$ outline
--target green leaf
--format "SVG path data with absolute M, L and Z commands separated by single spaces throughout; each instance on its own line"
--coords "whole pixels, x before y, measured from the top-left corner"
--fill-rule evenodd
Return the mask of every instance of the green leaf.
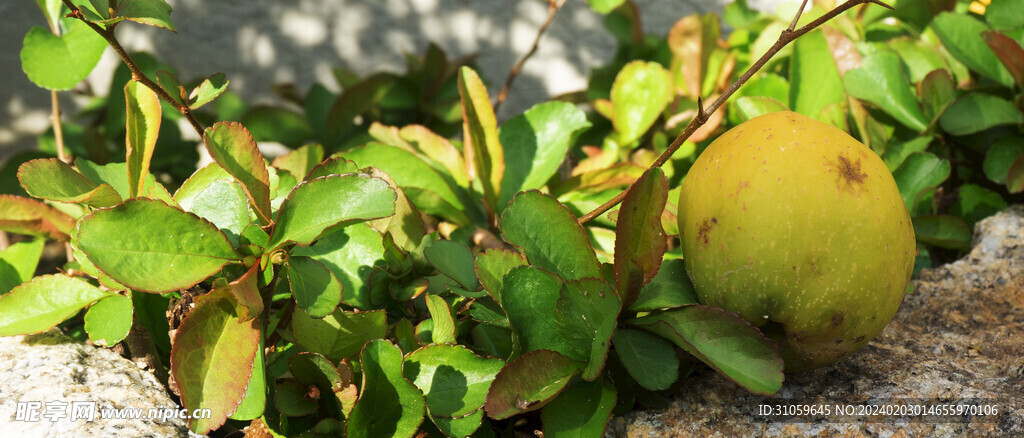
M 501 359 L 480 357 L 464 346 L 458 345 L 431 345 L 417 349 L 405 357 L 404 372 L 405 378 L 414 383 L 425 395 L 427 410 L 432 418 L 446 417 L 451 418 L 463 417 L 477 411 L 484 405 L 488 392 L 495 377 L 505 364 Z
M 40 87 L 52 90 L 70 90 L 90 74 L 99 61 L 107 45 L 106 40 L 83 23 L 77 20 L 66 21 L 65 33 L 59 37 L 41 27 L 32 27 L 24 39 L 20 55 L 23 70 L 31 81 Z M 54 62 L 59 62 L 59 68 L 55 68 Z
M 342 285 L 325 266 L 312 258 L 299 256 L 291 256 L 288 261 L 288 279 L 291 290 L 297 304 L 306 314 L 313 318 L 322 318 L 334 312 L 342 299 Z
M 770 395 L 780 390 L 783 379 L 783 362 L 774 344 L 755 328 L 734 314 L 713 307 L 694 305 L 653 314 L 635 319 L 630 323 L 668 339 L 724 375 L 755 394 Z
M 252 365 L 259 350 L 260 338 L 259 319 L 243 321 L 240 316 L 242 309 L 232 298 L 228 291 L 222 289 L 213 291 L 196 299 L 194 308 L 175 331 L 171 356 L 171 372 L 180 393 L 183 407 L 190 410 L 209 409 L 209 418 L 193 418 L 189 420 L 189 427 L 194 433 L 205 434 L 220 427 L 243 399 L 253 369 Z
M 30 280 L 37 268 L 45 243 L 45 239 L 34 239 L 30 241 L 14 243 L 0 252 L 0 295 L 6 294 L 14 287 Z
M 916 238 L 923 243 L 940 247 L 969 251 L 972 233 L 970 226 L 960 217 L 948 215 L 931 215 L 929 216 L 920 216 L 913 218 L 913 225 Z
M 219 271 L 224 265 L 241 259 L 223 233 L 212 224 L 190 213 L 183 212 L 160 201 L 139 198 L 110 209 L 97 210 L 80 221 L 72 236 L 76 246 L 84 252 L 95 266 L 119 282 L 137 290 L 156 292 L 168 292 L 188 288 Z
M 597 279 L 584 279 L 568 282 L 561 288 L 554 317 L 557 329 L 565 341 L 569 343 L 570 357 L 588 364 L 582 373 L 583 380 L 592 381 L 600 377 L 606 361 L 612 337 L 622 305 L 621 301 L 609 284 Z
M 19 168 L 17 176 L 27 193 L 34 197 L 68 203 L 80 203 L 98 208 L 114 206 L 121 202 L 121 198 L 111 186 L 106 184 L 96 184 L 67 164 L 55 158 L 49 159 L 36 159 L 22 164 Z
M 992 50 L 1010 73 L 1018 87 L 1024 86 L 1024 50 L 1021 46 L 1021 43 L 1004 34 L 994 31 L 987 31 L 982 34 L 986 43 Z
M 900 190 L 901 195 L 909 211 L 915 211 L 921 194 L 928 190 L 936 187 L 949 177 L 951 169 L 949 161 L 939 158 L 933 154 L 925 152 L 911 154 L 892 174 Z
M 501 301 L 500 297 L 503 283 L 503 278 L 514 268 L 518 266 L 528 265 L 527 260 L 519 253 L 508 250 L 497 248 L 492 248 L 478 255 L 474 261 L 476 275 L 482 285 L 491 297 L 497 302 Z
M 1013 87 L 1014 80 L 1007 69 L 1000 62 L 997 56 L 988 46 L 981 35 L 990 28 L 985 23 L 968 15 L 949 12 L 943 12 L 935 17 L 931 26 L 947 50 L 958 60 L 972 70 L 1006 87 Z
M 172 73 L 166 70 L 158 70 L 156 74 L 157 84 L 179 105 L 185 105 L 187 97 L 185 89 L 181 84 L 178 78 Z
M 958 199 L 949 210 L 951 214 L 962 217 L 970 226 L 983 219 L 993 215 L 1003 210 L 1007 207 L 1006 201 L 997 193 L 974 184 L 963 184 L 958 191 Z
M 312 140 L 312 130 L 307 119 L 301 114 L 295 111 L 284 108 L 264 106 L 257 106 L 250 109 L 244 116 L 241 121 L 251 132 L 254 139 L 259 142 L 271 141 L 280 143 L 292 148 Z M 296 175 L 297 178 L 304 175 Z
M 966 94 L 951 104 L 939 119 L 940 125 L 944 130 L 954 135 L 967 135 L 986 130 L 995 126 L 1011 124 L 1024 124 L 1024 114 L 1008 100 L 991 95 L 974 92 Z
M 465 162 L 460 151 L 447 139 L 420 125 L 403 126 L 399 131 L 399 136 L 422 154 L 440 165 L 447 170 L 457 186 L 469 187 L 469 179 Z
M 904 36 L 887 41 L 885 45 L 900 55 L 901 59 L 907 70 L 908 77 L 911 83 L 917 83 L 921 81 L 930 73 L 936 70 L 942 70 L 950 74 L 943 56 L 936 48 L 935 44 L 919 38 Z
M 431 417 L 431 419 L 441 432 L 447 436 L 454 437 L 467 437 L 473 435 L 481 426 L 484 415 L 484 409 L 481 408 L 476 411 L 466 416 L 457 418 L 441 417 Z M 483 429 L 480 434 L 486 434 L 489 430 Z
M 173 196 L 173 200 L 182 208 L 187 211 L 191 210 L 195 198 L 214 182 L 224 179 L 232 180 L 233 178 L 228 172 L 215 162 L 213 162 L 195 171 L 178 189 Z
M 160 129 L 161 117 L 161 106 L 160 101 L 155 92 L 138 82 L 131 80 L 126 84 L 124 91 L 126 102 L 126 141 L 129 188 L 130 198 L 137 198 L 140 193 L 144 193 L 145 176 L 149 174 L 149 168 Z
M 992 145 L 987 152 L 983 164 L 984 173 L 988 179 L 998 184 L 1005 184 L 1009 170 L 1014 161 L 1019 157 L 1024 155 L 1024 138 L 1013 136 L 1009 136 L 1001 139 Z
M 309 399 L 309 385 L 305 385 L 292 381 L 285 381 L 277 384 L 275 389 L 274 406 L 282 415 L 290 417 L 300 417 L 312 414 L 318 410 L 319 406 L 318 401 Z
M 956 87 L 953 78 L 946 69 L 937 69 L 927 74 L 919 85 L 919 94 L 921 95 L 925 117 L 933 123 L 939 118 L 956 98 Z
M 304 179 L 308 181 L 319 177 L 331 175 L 339 175 L 356 172 L 359 170 L 358 166 L 355 162 L 338 157 L 326 159 L 313 167 Z
M 176 32 L 176 30 L 170 18 L 172 7 L 163 0 L 129 0 L 122 3 L 118 15 L 123 17 L 128 20 L 143 24 L 162 28 Z
M 84 317 L 85 329 L 91 341 L 101 346 L 113 346 L 125 338 L 131 329 L 133 318 L 133 307 L 131 297 L 120 295 L 112 295 L 98 301 L 89 308 Z
M 620 208 L 616 226 L 615 255 L 614 270 L 617 292 L 625 306 L 631 305 L 642 287 L 652 279 L 658 271 L 664 254 L 667 249 L 667 238 L 661 224 L 661 217 L 667 203 L 668 189 L 668 181 L 661 169 L 656 167 L 649 170 L 629 188 Z
M 326 234 L 309 247 L 295 247 L 291 252 L 291 256 L 308 256 L 321 263 L 329 269 L 342 286 L 344 304 L 363 309 L 371 309 L 375 306 L 368 287 L 369 274 L 375 265 L 384 263 L 383 258 L 384 248 L 381 235 L 366 225 L 355 225 Z
M 286 170 L 298 179 L 304 179 L 307 174 L 317 165 L 323 161 L 324 157 L 324 149 L 322 145 L 316 144 L 310 144 L 301 147 L 286 154 L 278 157 L 273 161 L 272 166 L 276 168 Z
M 497 123 L 486 87 L 475 71 L 466 65 L 459 70 L 458 87 L 462 103 L 463 127 L 463 150 L 471 178 L 479 180 L 483 191 L 485 204 L 490 207 L 488 211 L 494 214 L 502 208 L 498 201 L 506 166 L 503 148 L 498 135 Z
M 367 344 L 360 357 L 362 368 L 362 383 L 359 400 L 352 411 L 346 426 L 346 436 L 350 438 L 403 437 L 411 437 L 417 432 L 425 413 L 425 402 L 423 394 L 417 387 L 403 377 L 402 352 L 398 347 L 386 340 L 377 340 Z
M 190 103 L 188 108 L 194 111 L 215 99 L 227 89 L 229 81 L 223 73 L 217 73 L 206 78 L 197 86 L 193 89 L 188 97 Z
M 370 76 L 352 85 L 343 85 L 344 89 L 341 94 L 333 103 L 326 117 L 326 129 L 324 143 L 329 147 L 341 141 L 343 135 L 347 133 L 353 126 L 355 118 L 379 102 L 382 97 L 393 87 L 396 81 L 393 75 L 386 73 L 379 73 Z
M 577 132 L 591 126 L 583 112 L 570 103 L 553 101 L 536 105 L 524 113 L 509 120 L 502 125 L 499 131 L 499 138 L 504 150 L 506 167 L 502 181 L 498 205 L 500 209 L 507 205 L 516 192 L 540 188 L 553 176 L 564 159 Z
M 561 392 L 578 371 L 580 364 L 556 352 L 548 350 L 536 350 L 525 354 L 507 365 L 497 374 L 488 393 L 485 409 L 489 417 L 498 420 L 504 419 L 520 413 L 539 409 Z
M 998 29 L 1006 29 L 1024 27 L 1024 4 L 1019 0 L 998 0 L 986 6 L 985 20 L 994 27 Z
M 472 252 L 462 244 L 448 240 L 438 240 L 426 248 L 423 252 L 428 261 L 440 272 L 456 281 L 464 288 L 470 291 L 477 291 L 481 286 L 475 272 L 474 259 Z
M 736 99 L 734 103 L 735 109 L 740 118 L 739 121 L 746 121 L 759 116 L 773 112 L 789 110 L 784 103 L 772 97 L 764 96 L 747 96 Z
M 243 275 L 229 283 L 225 278 L 219 278 L 213 282 L 213 289 L 223 289 L 228 290 L 235 300 L 244 310 L 241 316 L 242 320 L 245 321 L 258 317 L 264 311 L 264 303 L 258 287 L 258 281 L 259 277 L 256 275 L 259 270 L 259 264 L 254 264 Z
M 912 91 L 898 54 L 889 50 L 880 50 L 865 57 L 861 67 L 846 72 L 844 79 L 846 90 L 853 97 L 870 102 L 916 132 L 923 132 L 928 126 L 928 122 L 918 106 L 916 97 Z
M 383 234 L 388 232 L 398 247 L 407 252 L 418 252 L 426 232 L 425 226 L 421 213 L 411 202 L 405 193 L 389 175 L 378 169 L 370 167 L 369 171 L 371 176 L 383 179 L 396 193 L 395 214 L 387 217 L 370 221 L 369 225 Z
M 432 339 L 430 340 L 435 344 L 456 344 L 457 330 L 457 326 L 451 312 L 450 308 L 445 300 L 437 295 L 427 294 L 425 297 L 426 306 L 430 314 L 433 325 L 431 332 Z
M 445 217 L 466 217 L 462 211 L 465 207 L 451 187 L 442 176 L 417 156 L 400 148 L 377 143 L 371 143 L 361 147 L 345 152 L 343 157 L 354 161 L 361 166 L 373 166 L 387 173 L 405 193 L 417 208 L 429 214 Z M 444 202 L 436 207 L 428 201 L 431 196 L 440 197 Z
M 649 390 L 656 391 L 668 389 L 678 378 L 680 361 L 671 342 L 662 337 L 643 330 L 620 328 L 615 331 L 613 342 L 617 356 L 632 378 L 645 388 Z
M 54 208 L 33 199 L 12 195 L 0 195 L 0 230 L 21 234 L 41 236 L 56 240 L 66 241 L 75 225 L 75 219 L 68 215 Z
M 611 418 L 613 409 L 616 405 L 617 393 L 615 386 L 605 378 L 592 382 L 578 382 L 567 389 L 545 407 L 541 413 L 544 435 L 554 437 L 602 437 Z
M 594 11 L 603 14 L 607 14 L 618 7 L 623 4 L 627 0 L 587 0 L 587 2 Z
M 566 280 L 594 277 L 600 277 L 600 266 L 583 227 L 579 225 L 571 212 L 554 198 L 536 191 L 518 193 L 500 217 L 499 226 L 504 240 L 520 248 L 532 265 L 554 273 Z
M 337 363 L 358 353 L 368 341 L 385 337 L 388 329 L 386 313 L 382 310 L 377 311 L 354 313 L 338 309 L 332 314 L 320 319 L 315 319 L 297 308 L 292 317 L 292 329 L 296 342 L 309 351 L 321 354 L 333 362 Z
M 562 338 L 555 316 L 562 283 L 556 276 L 533 266 L 524 266 L 512 269 L 504 278 L 500 304 L 508 316 L 509 324 L 514 333 L 520 352 L 542 349 L 553 350 L 571 357 L 577 356 L 570 341 Z
M 694 288 L 685 269 L 685 265 L 682 259 L 674 259 L 663 262 L 657 273 L 651 281 L 640 290 L 635 302 L 627 309 L 634 312 L 639 312 L 680 307 L 690 304 L 698 304 L 699 302 Z
M 228 417 L 233 420 L 244 421 L 250 421 L 262 416 L 266 409 L 268 392 L 269 392 L 266 381 L 266 366 L 264 354 L 265 348 L 262 333 L 261 333 L 257 347 L 257 351 L 251 368 L 250 377 L 246 387 L 245 393 L 236 410 Z
M 189 206 L 182 208 L 211 222 L 224 233 L 233 246 L 239 246 L 239 238 L 246 227 L 251 224 L 247 199 L 243 189 L 234 179 L 221 179 L 212 182 L 192 199 Z
M 929 136 L 920 136 L 903 143 L 892 141 L 885 146 L 885 153 L 883 159 L 888 169 L 892 172 L 899 168 L 909 155 L 914 153 L 926 151 L 934 137 Z
M 85 159 L 77 158 L 75 164 L 79 171 L 92 182 L 110 184 L 122 199 L 129 199 L 130 195 L 127 163 L 111 163 L 104 165 L 97 164 Z M 173 205 L 173 198 L 161 184 L 157 182 L 155 178 L 151 173 L 146 173 L 144 181 L 143 190 L 139 196 L 154 199 L 158 199 Z
M 61 274 L 40 276 L 13 288 L 9 293 L 0 296 L 0 336 L 8 336 L 44 332 L 73 315 L 81 309 L 98 300 L 113 295 L 103 291 L 82 280 Z
M 820 115 L 823 109 L 831 104 L 843 102 L 846 98 L 843 81 L 823 31 L 817 30 L 803 35 L 794 42 L 793 53 L 790 59 L 790 107 L 795 111 L 822 121 L 826 121 Z M 852 71 L 845 74 L 848 82 Z
M 396 194 L 387 182 L 381 179 L 359 174 L 348 174 L 337 176 L 328 176 L 309 181 L 303 181 L 296 186 L 281 205 L 277 215 L 275 226 L 268 245 L 271 251 L 290 243 L 306 246 L 327 232 L 359 222 L 389 216 L 394 213 Z
M 657 63 L 636 60 L 625 65 L 616 77 L 611 90 L 611 98 L 613 106 L 612 122 L 618 135 L 618 143 L 622 145 L 630 145 L 642 136 L 659 117 L 672 98 L 672 82 L 669 72 Z
M 269 175 L 266 166 L 253 138 L 243 125 L 236 122 L 220 122 L 206 129 L 204 136 L 204 143 L 213 160 L 236 179 L 242 186 L 261 222 L 265 225 L 271 222 Z
M 304 352 L 293 355 L 289 361 L 289 368 L 292 374 L 298 381 L 307 385 L 315 385 L 320 388 L 322 397 L 328 393 L 333 393 L 332 403 L 337 412 L 347 417 L 350 413 L 356 399 L 356 393 L 358 389 L 353 382 L 353 374 L 350 368 L 344 364 L 337 367 L 321 354 Z

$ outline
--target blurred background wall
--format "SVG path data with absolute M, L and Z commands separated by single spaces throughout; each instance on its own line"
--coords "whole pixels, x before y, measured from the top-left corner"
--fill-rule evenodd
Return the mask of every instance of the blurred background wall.
M 334 87 L 330 69 L 340 66 L 362 75 L 378 71 L 404 72 L 406 53 L 422 53 L 430 41 L 439 45 L 451 58 L 477 54 L 480 73 L 490 85 L 492 96 L 496 94 L 513 64 L 528 51 L 549 10 L 545 0 L 168 0 L 178 33 L 127 22 L 118 28 L 118 38 L 129 51 L 148 51 L 176 69 L 183 81 L 223 71 L 231 82 L 229 87 L 251 103 L 279 102 L 270 89 L 273 84 L 293 81 L 303 93 L 315 80 Z M 498 116 L 503 120 L 555 95 L 585 89 L 590 69 L 604 64 L 614 55 L 615 41 L 603 26 L 603 16 L 592 11 L 583 0 L 567 0 L 513 87 Z M 50 126 L 50 93 L 32 84 L 22 71 L 19 55 L 22 39 L 32 26 L 46 26 L 43 16 L 34 0 L 3 0 L 0 4 L 4 24 L 0 32 L 0 162 L 17 151 L 36 147 L 36 137 Z M 637 0 L 645 32 L 664 36 L 676 20 L 691 13 L 719 12 L 730 0 Z M 96 70 L 79 89 L 86 87 L 99 94 L 107 93 L 113 68 L 120 62 L 109 47 Z M 64 117 L 72 117 L 83 101 L 70 92 L 61 92 Z M 771 11 L 779 0 L 748 1 L 752 7 Z

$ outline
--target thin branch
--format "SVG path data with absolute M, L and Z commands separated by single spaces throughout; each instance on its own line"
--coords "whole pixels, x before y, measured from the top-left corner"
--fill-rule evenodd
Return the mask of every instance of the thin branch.
M 692 134 L 706 122 L 708 118 L 778 52 L 785 46 L 794 40 L 816 28 L 840 14 L 858 5 L 872 3 L 892 9 L 892 7 L 877 0 L 848 0 L 815 20 L 795 30 L 786 29 L 782 31 L 778 39 L 767 52 L 745 71 L 741 77 L 734 82 L 709 106 L 695 116 L 680 135 L 670 144 L 665 152 L 661 154 L 651 167 L 661 167 L 682 145 Z M 578 223 L 583 224 L 606 212 L 623 200 L 629 188 L 627 188 L 607 202 L 579 218 Z M 796 13 L 798 19 L 800 11 Z
M 105 28 L 85 18 L 80 9 L 68 0 L 61 0 L 71 11 L 68 16 L 82 21 L 104 38 L 126 65 L 132 73 L 132 79 L 142 84 L 153 91 L 162 99 L 178 110 L 193 127 L 201 138 L 204 134 L 204 128 L 194 116 L 187 104 L 181 104 L 177 102 L 163 89 L 145 75 L 123 47 L 121 46 L 114 33 L 115 23 Z
M 793 31 L 795 29 L 800 17 L 801 17 L 802 13 L 806 6 L 808 0 L 803 0 L 794 17 L 789 27 L 788 26 L 789 31 Z
M 531 48 L 512 68 L 508 76 L 493 105 L 494 110 L 496 114 L 501 104 L 505 101 L 510 90 L 512 83 L 521 71 L 527 60 L 537 51 L 540 40 L 552 22 L 557 13 L 567 0 L 548 0 L 549 6 L 549 12 L 546 20 L 539 29 L 535 39 Z

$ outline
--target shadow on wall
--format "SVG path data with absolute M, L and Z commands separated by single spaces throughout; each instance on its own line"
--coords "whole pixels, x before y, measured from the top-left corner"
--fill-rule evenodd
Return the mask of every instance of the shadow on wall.
M 539 0 L 301 0 L 285 2 L 269 0 L 168 0 L 178 33 L 127 22 L 119 27 L 118 38 L 129 51 L 147 51 L 155 54 L 161 62 L 174 67 L 183 81 L 223 71 L 231 82 L 230 88 L 251 103 L 280 102 L 272 93 L 271 85 L 293 81 L 303 93 L 314 81 L 336 88 L 331 72 L 337 66 L 364 75 L 379 71 L 403 72 L 405 68 L 405 54 L 422 54 L 429 42 L 437 43 L 452 58 L 475 54 L 480 71 L 494 96 L 512 65 L 529 50 L 538 29 L 547 18 L 547 1 Z M 552 96 L 585 88 L 590 69 L 602 65 L 614 55 L 615 41 L 603 26 L 603 17 L 591 11 L 583 0 L 568 0 L 541 42 L 540 47 L 519 76 L 498 118 L 506 119 Z M 32 26 L 46 26 L 42 14 L 31 0 L 19 0 L 0 3 L 0 13 L 7 23 L 0 30 L 0 77 L 6 78 L 0 85 L 0 161 L 20 150 L 34 148 L 38 134 L 49 128 L 50 93 L 33 85 L 21 71 L 19 54 L 22 39 Z M 638 0 L 646 33 L 665 34 L 676 19 L 694 12 L 720 11 L 726 0 Z M 112 70 L 120 62 L 109 49 L 85 87 L 100 95 L 107 94 Z M 72 98 L 72 92 L 61 92 L 61 100 L 67 121 L 86 100 Z

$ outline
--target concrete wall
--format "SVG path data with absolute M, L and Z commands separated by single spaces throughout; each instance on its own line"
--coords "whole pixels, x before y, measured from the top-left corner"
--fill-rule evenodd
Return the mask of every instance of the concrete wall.
M 118 38 L 129 51 L 151 51 L 163 62 L 175 67 L 184 80 L 223 71 L 231 81 L 230 87 L 251 102 L 276 102 L 270 86 L 282 82 L 295 82 L 302 91 L 315 81 L 333 85 L 331 67 L 343 67 L 364 74 L 384 70 L 398 72 L 404 71 L 404 53 L 422 53 L 429 41 L 437 43 L 452 57 L 477 53 L 481 72 L 496 93 L 512 65 L 527 52 L 538 29 L 547 17 L 546 0 L 169 0 L 177 33 L 127 22 L 119 27 Z M 515 84 L 498 117 L 507 118 L 551 96 L 585 88 L 590 69 L 605 63 L 614 54 L 615 42 L 602 25 L 602 16 L 591 11 L 583 0 L 568 0 Z M 0 3 L 0 16 L 5 18 L 0 35 L 0 160 L 17 150 L 35 147 L 37 135 L 49 127 L 50 94 L 31 83 L 21 70 L 19 55 L 22 39 L 32 26 L 46 26 L 41 12 L 33 0 L 5 0 Z M 665 34 L 677 19 L 694 12 L 720 11 L 729 0 L 638 0 L 646 33 Z M 119 61 L 109 48 L 96 71 L 86 82 L 93 91 L 104 94 L 109 87 L 110 72 Z M 72 116 L 82 101 L 64 91 L 62 101 L 67 116 Z M 767 8 L 778 0 L 761 0 L 760 7 Z

